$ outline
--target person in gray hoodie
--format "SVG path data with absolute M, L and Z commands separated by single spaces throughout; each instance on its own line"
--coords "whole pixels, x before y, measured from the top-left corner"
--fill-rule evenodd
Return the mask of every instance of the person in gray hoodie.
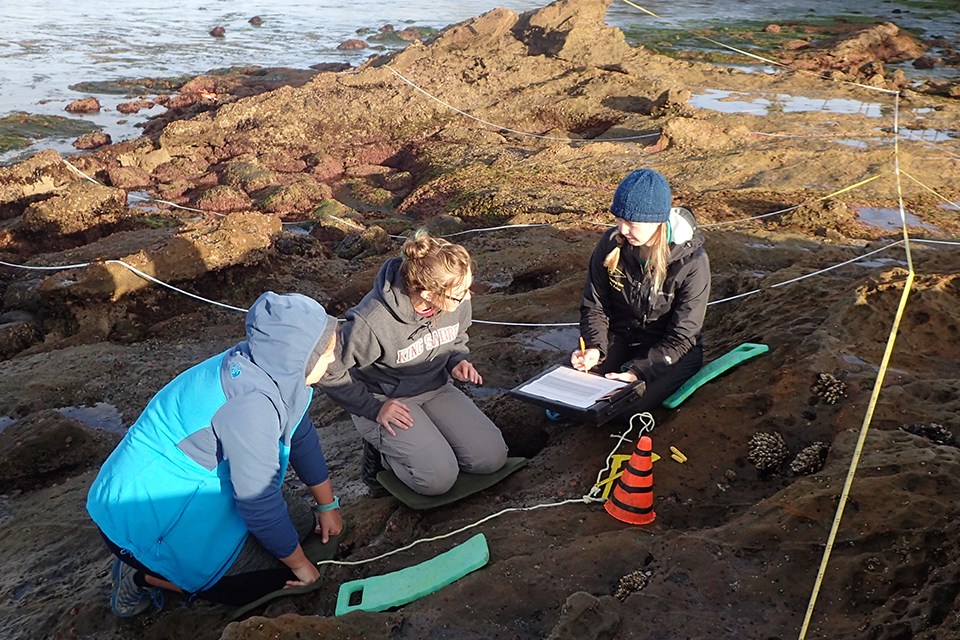
M 336 359 L 319 384 L 325 393 L 350 413 L 364 441 L 363 479 L 370 487 L 377 487 L 375 477 L 379 465 L 386 465 L 409 487 L 422 495 L 438 495 L 449 491 L 461 471 L 486 475 L 502 468 L 508 451 L 500 431 L 450 380 L 451 376 L 460 381 L 482 384 L 482 377 L 468 359 L 467 333 L 472 317 L 470 288 L 473 280 L 471 261 L 465 248 L 421 232 L 403 244 L 402 257 L 388 260 L 378 272 L 373 289 L 354 307 L 346 312 L 340 331 Z
M 703 247 L 704 239 L 690 210 L 672 207 L 672 194 L 666 179 L 651 169 L 632 171 L 620 184 L 614 195 L 611 211 L 616 218 L 616 226 L 602 236 L 591 258 L 582 300 L 580 328 L 584 349 L 572 352 L 572 367 L 628 382 L 641 380 L 645 386 L 642 401 L 631 410 L 639 412 L 658 406 L 699 370 L 704 362 L 701 331 L 709 298 L 711 279 L 708 257 Z
M 307 559 L 299 542 L 313 531 L 325 541 L 342 530 L 342 522 L 315 427 L 307 415 L 312 389 L 334 357 L 337 319 L 329 317 L 320 304 L 304 295 L 263 293 L 247 312 L 245 341 L 184 371 L 157 393 L 100 470 L 88 494 L 87 509 L 116 558 L 111 607 L 122 618 L 145 612 L 160 588 L 194 594 L 205 599 L 235 605 L 247 604 L 277 589 L 311 583 L 319 578 L 317 567 Z M 288 460 L 313 495 L 317 515 L 302 501 L 281 491 Z

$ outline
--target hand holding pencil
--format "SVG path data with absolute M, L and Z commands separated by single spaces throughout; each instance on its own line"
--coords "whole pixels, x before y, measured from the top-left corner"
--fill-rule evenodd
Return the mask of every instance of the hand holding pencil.
M 598 364 L 600 359 L 600 350 L 595 348 L 586 349 L 582 335 L 579 340 L 580 344 L 580 349 L 571 355 L 571 364 L 576 370 L 587 372 Z

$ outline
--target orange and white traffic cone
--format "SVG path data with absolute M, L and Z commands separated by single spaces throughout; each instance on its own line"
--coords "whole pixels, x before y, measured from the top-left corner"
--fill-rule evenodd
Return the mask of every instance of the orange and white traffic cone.
M 605 504 L 606 511 L 615 518 L 627 523 L 640 525 L 652 522 L 657 517 L 653 509 L 652 476 L 652 440 L 647 436 L 643 436 L 639 440 L 631 458 L 613 490 L 611 497 Z

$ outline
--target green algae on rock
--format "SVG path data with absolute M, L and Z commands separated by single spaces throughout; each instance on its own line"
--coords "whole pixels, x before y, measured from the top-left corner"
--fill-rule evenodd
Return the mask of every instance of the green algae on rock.
M 100 127 L 83 120 L 54 116 L 36 115 L 23 112 L 19 112 L 0 118 L 0 153 L 26 147 L 38 140 L 51 137 L 66 138 L 75 137 L 94 132 L 99 131 Z

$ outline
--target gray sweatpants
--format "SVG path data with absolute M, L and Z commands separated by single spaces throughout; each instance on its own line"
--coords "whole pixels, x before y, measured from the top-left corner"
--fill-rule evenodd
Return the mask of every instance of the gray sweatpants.
M 461 471 L 477 474 L 488 474 L 499 470 L 506 461 L 507 448 L 499 428 L 462 392 L 448 382 L 438 389 L 411 397 L 396 398 L 409 408 L 414 424 L 407 430 L 395 428 L 396 436 L 392 436 L 375 421 L 356 415 L 351 416 L 362 437 L 380 450 L 383 464 L 392 470 L 409 487 L 422 495 L 438 495 L 447 492 L 453 485 Z M 379 400 L 386 401 L 387 397 L 376 395 Z

